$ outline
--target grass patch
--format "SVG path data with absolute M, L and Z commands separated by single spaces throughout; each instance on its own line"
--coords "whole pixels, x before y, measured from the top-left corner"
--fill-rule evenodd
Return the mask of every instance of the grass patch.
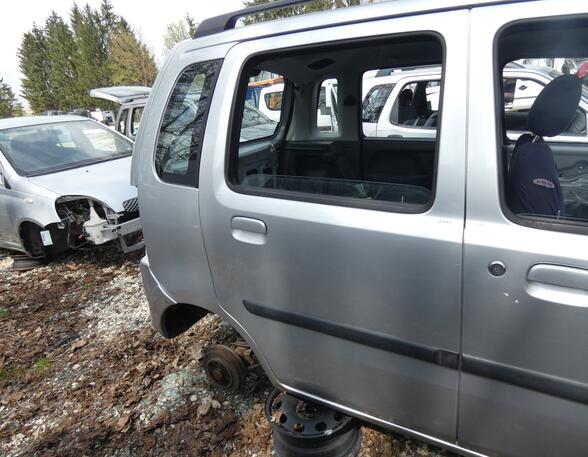
M 0 368 L 0 382 L 5 382 L 13 380 L 19 378 L 24 372 L 24 370 L 14 365 L 4 366 Z
M 10 316 L 10 312 L 8 309 L 0 307 L 0 319 L 4 319 L 9 317 Z
M 34 373 L 38 374 L 42 374 L 49 370 L 52 367 L 53 363 L 51 360 L 46 357 L 44 357 L 39 359 L 33 364 L 32 369 Z
M 13 364 L 11 365 L 0 367 L 0 383 L 8 382 L 16 380 L 28 374 L 32 374 L 36 376 L 41 376 L 48 372 L 53 367 L 53 363 L 48 357 L 42 357 L 34 362 L 30 368 L 19 367 Z

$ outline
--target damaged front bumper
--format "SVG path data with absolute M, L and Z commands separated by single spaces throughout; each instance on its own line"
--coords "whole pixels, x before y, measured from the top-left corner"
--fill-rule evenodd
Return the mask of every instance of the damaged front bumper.
M 104 220 L 103 223 L 94 225 L 90 224 L 84 224 L 84 230 L 86 233 L 86 238 L 93 243 L 97 245 L 118 239 L 123 252 L 129 252 L 144 248 L 144 241 L 142 240 L 129 245 L 125 237 L 134 234 L 141 232 L 142 228 L 140 217 L 125 222 L 114 224 Z
M 123 211 L 115 212 L 106 204 L 88 197 L 72 196 L 63 196 L 56 201 L 56 210 L 61 220 L 52 231 L 49 227 L 45 232 L 57 235 L 61 247 L 76 249 L 87 243 L 95 245 L 101 245 L 111 241 L 119 241 L 121 247 L 124 252 L 128 252 L 140 249 L 144 246 L 142 239 L 142 226 L 138 208 L 138 201 L 136 197 L 123 202 Z M 48 245 L 44 239 L 43 244 Z

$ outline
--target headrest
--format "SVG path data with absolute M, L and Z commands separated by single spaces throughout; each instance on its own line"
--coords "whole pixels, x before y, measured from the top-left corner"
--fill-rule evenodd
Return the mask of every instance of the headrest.
M 399 98 L 399 104 L 402 106 L 408 106 L 412 100 L 413 96 L 413 93 L 411 89 L 407 88 L 403 89 L 399 95 L 398 100 Z
M 555 79 L 545 86 L 536 99 L 531 108 L 527 119 L 528 129 L 533 133 L 540 136 L 552 137 L 560 134 L 568 127 L 574 116 L 580 100 L 582 89 L 582 83 L 580 79 L 573 75 L 562 75 Z

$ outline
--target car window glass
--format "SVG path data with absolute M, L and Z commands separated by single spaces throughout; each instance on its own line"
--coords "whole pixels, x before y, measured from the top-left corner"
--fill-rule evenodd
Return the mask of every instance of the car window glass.
M 128 115 L 128 109 L 124 109 L 121 113 L 119 117 L 117 128 L 117 131 L 124 135 L 126 135 L 126 126 Z
M 102 128 L 97 128 L 89 127 L 91 128 L 82 129 L 82 132 L 95 149 L 105 151 L 116 151 L 119 146 L 117 145 L 122 139 L 116 136 L 111 134 L 106 130 Z
M 383 109 L 394 87 L 394 83 L 389 83 L 385 84 L 378 84 L 369 89 L 363 100 L 362 107 L 362 121 L 365 123 L 377 123 L 379 120 Z M 363 134 L 366 134 L 365 129 Z
M 438 122 L 438 110 L 440 91 L 440 80 L 434 80 L 432 81 L 421 80 L 412 82 L 404 84 L 397 93 L 390 115 L 390 122 L 395 125 L 411 129 L 425 129 L 431 131 L 431 135 L 435 135 Z M 416 133 L 406 132 L 402 136 L 407 137 L 420 136 Z
M 588 138 L 586 128 L 586 109 L 588 105 L 588 88 L 582 84 L 583 75 L 577 73 L 581 63 L 587 59 L 583 55 L 576 58 L 565 56 L 557 57 L 510 59 L 497 71 L 503 88 L 502 99 L 499 108 L 502 112 L 502 152 L 504 180 L 504 201 L 510 212 L 518 216 L 517 222 L 535 218 L 547 224 L 540 227 L 557 228 L 558 224 L 588 223 Z M 540 37 L 544 26 L 551 30 L 553 26 L 546 22 L 536 24 L 525 31 L 517 31 L 518 53 L 524 53 L 526 43 L 538 43 L 546 53 L 566 52 L 565 46 L 574 41 L 566 34 L 575 32 L 561 29 L 561 44 L 558 40 L 547 42 Z M 499 56 L 510 55 L 510 45 L 499 46 Z M 559 87 L 558 92 L 538 98 L 549 87 Z M 535 111 L 534 122 L 529 125 L 530 113 Z M 565 125 L 561 125 L 563 113 L 571 113 L 564 118 Z M 537 55 L 538 48 L 534 47 L 529 52 Z M 509 36 L 508 28 L 502 36 Z M 580 93 L 579 102 L 575 96 Z M 567 83 L 559 85 L 558 81 Z
M 368 142 L 356 127 L 364 113 L 375 118 L 396 87 L 390 79 L 398 79 L 398 75 L 385 68 L 386 55 L 397 55 L 406 44 L 399 41 L 369 43 L 365 42 L 330 52 L 321 48 L 284 52 L 267 60 L 257 56 L 244 66 L 241 89 L 246 99 L 234 112 L 235 120 L 241 122 L 240 143 L 231 147 L 232 158 L 229 163 L 229 178 L 236 188 L 277 198 L 315 198 L 322 203 L 363 205 L 372 207 L 383 202 L 410 208 L 417 213 L 432 202 L 437 149 L 435 113 L 440 112 L 440 85 L 438 79 L 442 71 L 442 46 L 436 37 L 428 36 L 415 41 L 415 49 L 427 56 L 427 66 L 398 71 L 405 77 L 409 71 L 434 73 L 430 80 L 415 82 L 413 89 L 421 95 L 422 127 L 415 130 L 424 132 L 410 148 L 391 138 L 401 134 L 391 130 L 381 132 L 382 141 Z M 280 86 L 282 97 L 281 128 L 272 126 L 266 135 L 247 136 L 252 139 L 272 136 L 270 141 L 258 142 L 244 141 L 244 132 L 248 125 L 244 113 L 254 108 L 252 92 L 260 68 L 276 68 L 285 69 Z M 340 63 L 357 59 L 362 59 L 354 72 Z M 366 104 L 358 105 L 358 94 L 371 92 Z M 376 68 L 382 63 L 384 70 L 372 70 L 363 75 L 359 68 Z M 327 75 L 321 69 L 347 68 Z M 266 106 L 263 94 L 259 106 Z M 432 115 L 431 126 L 424 124 Z
M 243 107 L 241 119 L 240 142 L 246 142 L 253 141 L 273 136 L 280 119 L 281 113 L 283 94 L 283 76 L 266 71 L 262 71 L 257 74 L 250 77 L 248 83 L 246 91 L 248 95 L 253 91 L 257 91 L 264 96 L 258 99 L 258 105 L 255 104 L 255 99 L 251 96 L 247 97 Z
M 133 108 L 132 120 L 131 125 L 131 136 L 136 137 L 140 123 L 144 107 Z
M 527 115 L 535 100 L 546 84 L 533 79 L 517 76 L 517 72 L 521 74 L 521 69 L 509 69 L 507 66 L 503 72 L 504 110 L 508 137 L 514 140 L 523 132 L 527 130 Z M 560 135 L 567 135 L 586 136 L 586 114 L 579 106 L 576 114 L 568 127 Z M 550 80 L 562 74 L 552 68 L 547 71 L 538 68 L 534 68 L 538 78 L 541 76 Z
M 319 88 L 317 104 L 317 127 L 320 132 L 325 133 L 338 133 L 339 129 L 338 118 L 339 114 L 338 103 L 338 95 L 337 90 L 338 86 L 338 82 L 336 78 L 329 78 L 321 82 Z
M 164 114 L 160 129 L 155 156 L 155 165 L 158 175 L 165 181 L 173 183 L 194 186 L 198 186 L 198 172 L 200 157 L 200 152 L 208 110 L 213 91 L 217 73 L 220 68 L 221 61 L 217 60 L 190 65 L 181 74 L 174 88 Z
M 132 153 L 132 142 L 109 129 L 95 122 L 89 121 L 76 121 L 60 122 L 15 128 L 3 130 L 3 151 L 6 157 L 18 173 L 25 176 L 29 176 L 59 171 L 65 169 L 128 156 Z

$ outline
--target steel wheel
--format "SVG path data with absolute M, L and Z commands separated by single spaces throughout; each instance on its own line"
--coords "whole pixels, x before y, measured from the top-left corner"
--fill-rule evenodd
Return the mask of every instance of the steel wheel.
M 361 446 L 361 436 L 359 424 L 352 418 L 323 406 L 303 400 L 275 389 L 267 398 L 265 406 L 265 413 L 272 426 L 273 447 L 278 457 L 353 457 L 357 455 Z

